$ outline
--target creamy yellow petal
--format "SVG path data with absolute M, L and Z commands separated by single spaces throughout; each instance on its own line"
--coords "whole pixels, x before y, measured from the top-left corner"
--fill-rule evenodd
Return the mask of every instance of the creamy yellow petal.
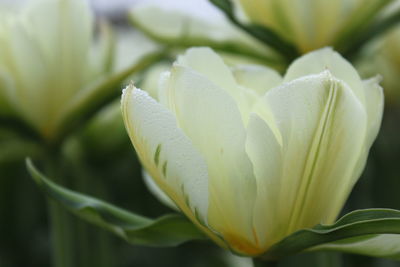
M 308 26 L 314 29 L 314 33 L 313 40 L 308 44 L 307 50 L 316 49 L 333 43 L 336 34 L 342 25 L 339 23 L 338 18 L 343 18 L 343 5 L 346 3 L 343 1 L 321 0 L 311 0 L 311 4 L 313 7 L 308 15 L 311 17 L 311 22 Z
M 259 65 L 237 65 L 231 70 L 237 83 L 240 85 L 250 89 L 256 92 L 259 96 L 263 95 L 270 89 L 277 86 L 282 82 L 282 78 L 279 73 L 272 69 Z
M 349 192 L 348 181 L 353 179 L 353 172 L 362 154 L 367 126 L 367 115 L 363 106 L 354 94 L 346 84 L 332 76 L 328 70 L 320 74 L 303 77 L 269 91 L 266 96 L 282 136 L 283 166 L 280 197 L 276 200 L 280 208 L 279 220 L 287 230 L 287 234 L 305 227 L 311 227 L 318 223 L 331 223 L 337 215 L 337 211 L 331 208 L 342 202 L 348 197 L 340 192 Z
M 288 69 L 284 77 L 284 82 L 288 82 L 303 76 L 313 74 L 317 74 L 325 70 L 329 70 L 335 78 L 345 81 L 362 103 L 365 103 L 364 88 L 360 76 L 351 64 L 339 54 L 328 47 L 311 52 L 299 58 L 292 63 Z
M 12 94 L 14 97 L 16 110 L 25 120 L 36 128 L 43 128 L 45 123 L 43 118 L 49 115 L 47 107 L 43 103 L 43 95 L 46 95 L 46 86 L 45 79 L 47 75 L 46 67 L 42 60 L 42 55 L 37 43 L 32 39 L 26 26 L 19 20 L 12 18 L 3 22 L 3 32 L 0 36 L 0 61 L 8 75 L 14 86 L 14 91 Z
M 252 106 L 257 99 L 257 95 L 252 90 L 238 86 L 232 73 L 228 66 L 224 62 L 221 57 L 209 48 L 203 47 L 201 48 L 192 48 L 187 50 L 185 54 L 179 57 L 176 64 L 188 68 L 190 68 L 219 87 L 224 90 L 235 100 L 240 111 L 244 122 L 246 124 Z
M 286 39 L 292 41 L 294 32 L 293 27 L 294 25 L 291 24 L 289 14 L 290 10 L 287 10 L 287 3 L 282 0 L 278 1 L 272 0 L 238 0 L 250 20 L 254 23 L 263 25 L 271 29 L 276 32 L 282 36 Z
M 91 46 L 92 36 L 92 16 L 90 8 L 87 1 L 77 0 L 56 0 L 42 0 L 32 5 L 27 11 L 27 23 L 29 23 L 29 29 L 34 35 L 48 68 L 49 76 L 56 75 L 58 83 L 58 93 L 63 95 L 70 96 L 71 92 L 75 92 L 81 88 L 83 82 L 88 80 L 87 73 L 89 62 L 89 51 Z M 65 97 L 59 96 L 65 102 Z
M 176 62 L 180 65 L 192 69 L 198 73 L 204 76 L 209 80 L 218 86 L 222 89 L 226 90 L 229 94 L 235 94 L 236 89 L 238 91 L 235 80 L 228 66 L 224 62 L 221 57 L 216 54 L 213 50 L 207 47 L 190 48 L 183 55 L 179 56 Z
M 144 167 L 153 178 L 158 185 L 175 203 L 188 217 L 195 221 L 197 220 L 204 223 L 207 221 L 208 201 L 208 175 L 206 163 L 203 158 L 193 146 L 191 142 L 179 128 L 177 128 L 176 121 L 172 113 L 160 105 L 145 92 L 130 85 L 125 90 L 122 99 L 122 109 L 125 125 L 132 142 Z
M 157 99 L 160 104 L 169 109 L 170 108 L 169 99 L 169 90 L 170 78 L 171 74 L 170 71 L 166 71 L 162 73 L 161 73 L 159 77 L 158 84 L 158 92 L 153 92 L 158 96 L 154 99 Z
M 218 232 L 229 242 L 233 249 L 242 252 L 252 249 L 250 244 L 254 239 L 252 228 L 252 218 L 254 202 L 256 195 L 256 186 L 251 163 L 245 151 L 245 141 L 246 135 L 239 110 L 232 97 L 225 91 L 201 75 L 188 68 L 176 65 L 171 71 L 168 95 L 171 110 L 173 110 L 179 126 L 190 139 L 206 160 L 208 166 L 210 198 L 209 213 L 209 225 Z
M 53 133 L 62 110 L 77 91 L 81 89 L 90 78 L 89 74 L 88 53 L 92 36 L 92 18 L 87 1 L 75 0 L 42 0 L 40 1 L 33 1 L 19 14 L 1 21 L 0 26 L 1 35 L 0 39 L 0 60 L 6 65 L 14 80 L 19 111 L 23 117 L 45 136 L 49 136 Z
M 367 126 L 366 131 L 366 135 L 364 141 L 364 145 L 360 156 L 354 168 L 353 173 L 350 179 L 342 185 L 345 190 L 338 192 L 337 197 L 338 201 L 336 201 L 334 206 L 332 206 L 332 214 L 336 214 L 340 211 L 344 204 L 353 187 L 362 173 L 365 167 L 369 152 L 370 148 L 375 140 L 380 128 L 383 112 L 384 102 L 383 89 L 379 85 L 380 77 L 375 77 L 377 78 L 372 78 L 363 82 L 365 91 L 366 101 Z M 336 218 L 332 215 L 331 221 Z
M 266 251 L 271 245 L 279 240 L 286 231 L 282 226 L 279 219 L 279 209 L 282 208 L 276 200 L 280 198 L 280 192 L 283 190 L 281 181 L 282 169 L 282 148 L 271 129 L 265 121 L 257 115 L 253 113 L 250 118 L 247 130 L 246 147 L 246 151 L 252 163 L 257 183 L 257 197 L 254 212 L 254 231 L 257 237 L 256 241 L 256 245 L 260 252 Z
M 365 104 L 368 117 L 368 131 L 366 141 L 366 149 L 369 150 L 379 131 L 381 124 L 383 114 L 384 104 L 384 97 L 383 90 L 379 83 L 381 79 L 378 77 L 372 78 L 363 82 L 365 91 L 366 104 Z
M 162 73 L 166 72 L 169 68 L 169 64 L 165 63 L 160 63 L 153 65 L 145 74 L 145 75 L 141 84 L 141 88 L 149 93 L 149 95 L 153 98 L 157 100 L 159 100 L 159 94 L 160 86 L 160 77 L 165 74 Z
M 374 19 L 379 16 L 383 7 L 387 6 L 393 0 L 284 0 L 235 0 L 244 11 L 251 22 L 269 28 L 285 39 L 294 44 L 302 54 L 329 45 L 343 47 L 343 43 L 350 38 L 352 34 L 358 34 Z

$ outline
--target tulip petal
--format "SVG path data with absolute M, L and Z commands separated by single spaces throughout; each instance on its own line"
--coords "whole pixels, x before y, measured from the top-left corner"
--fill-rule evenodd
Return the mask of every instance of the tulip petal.
M 89 51 L 91 46 L 92 32 L 92 16 L 89 4 L 85 1 L 78 0 L 62 1 L 44 0 L 32 5 L 27 11 L 29 14 L 29 30 L 35 33 L 35 41 L 37 41 L 47 66 L 48 75 L 58 77 L 57 82 L 52 85 L 57 86 L 58 90 L 54 97 L 57 101 L 57 104 L 62 103 L 75 92 L 83 87 L 81 86 L 90 79 L 87 72 L 89 63 Z
M 187 68 L 177 65 L 171 70 L 168 93 L 170 101 L 169 105 L 177 117 L 178 125 L 192 141 L 195 147 L 199 150 L 206 160 L 208 166 L 210 190 L 209 223 L 211 227 L 222 235 L 234 249 L 242 251 L 248 249 L 246 243 L 253 242 L 252 219 L 253 207 L 256 195 L 256 186 L 251 163 L 245 151 L 245 142 L 246 134 L 237 105 L 231 97 L 223 90 L 203 76 Z
M 4 69 L 8 74 L 9 80 L 13 83 L 15 90 L 9 95 L 13 97 L 12 101 L 18 100 L 19 103 L 15 107 L 24 119 L 32 125 L 39 128 L 44 126 L 43 116 L 52 115 L 43 103 L 43 96 L 46 95 L 46 85 L 44 81 L 46 76 L 46 70 L 45 65 L 42 59 L 42 55 L 36 42 L 32 38 L 26 26 L 21 22 L 15 19 L 3 20 L 0 26 L 0 54 L 0 61 Z M 33 107 L 36 112 L 31 112 Z
M 149 93 L 150 96 L 155 99 L 159 101 L 159 90 L 166 91 L 162 89 L 160 87 L 160 79 L 164 79 L 159 77 L 164 77 L 164 73 L 167 73 L 171 65 L 164 62 L 154 64 L 145 74 L 145 75 L 141 84 L 141 88 Z
M 187 50 L 185 54 L 178 57 L 177 63 L 182 66 L 193 69 L 200 74 L 204 75 L 208 79 L 221 88 L 225 90 L 229 93 L 235 90 L 237 86 L 234 78 L 228 66 L 226 66 L 221 57 L 220 57 L 211 49 L 207 47 L 198 47 L 196 48 L 192 48 Z
M 365 106 L 367 117 L 367 130 L 362 151 L 354 168 L 353 174 L 351 178 L 347 182 L 343 184 L 343 188 L 346 188 L 342 192 L 338 193 L 338 199 L 343 199 L 343 202 L 337 202 L 335 207 L 331 208 L 338 212 L 344 204 L 345 199 L 346 199 L 357 180 L 360 176 L 364 170 L 370 148 L 375 140 L 380 128 L 383 112 L 384 101 L 383 90 L 379 85 L 379 78 L 373 78 L 368 80 L 364 81 L 365 94 L 366 100 L 366 108 Z
M 223 62 L 222 58 L 209 48 L 204 47 L 200 48 L 196 48 L 188 49 L 186 53 L 178 58 L 177 64 L 192 69 L 206 78 L 220 88 L 224 90 L 235 100 L 242 115 L 242 120 L 246 123 L 252 106 L 257 99 L 257 95 L 252 90 L 238 86 L 232 73 L 228 66 Z
M 264 25 L 276 32 L 288 40 L 292 40 L 294 32 L 290 22 L 290 18 L 287 13 L 288 9 L 284 7 L 289 5 L 283 1 L 273 1 L 269 0 L 265 1 L 255 0 L 239 0 L 242 7 L 249 18 L 253 23 L 258 24 Z
M 367 2 L 360 0 L 333 1 L 323 0 L 236 0 L 247 15 L 250 20 L 254 23 L 271 29 L 298 47 L 302 53 L 320 48 L 327 45 L 331 44 L 341 51 L 345 51 L 365 28 L 377 18 L 382 9 L 394 0 L 371 0 Z
M 89 80 L 87 61 L 88 52 L 92 35 L 92 25 L 90 9 L 87 2 L 78 0 L 62 1 L 43 0 L 41 1 L 34 1 L 17 17 L 9 17 L 0 22 L 0 31 L 5 30 L 6 41 L 0 39 L 0 58 L 9 68 L 15 82 L 16 93 L 19 103 L 18 107 L 22 116 L 33 125 L 45 136 L 53 135 L 62 109 L 75 92 L 83 87 Z
M 263 95 L 270 89 L 277 86 L 282 82 L 282 78 L 279 73 L 272 69 L 259 65 L 239 65 L 232 68 L 232 71 L 237 83 L 247 88 L 254 90 L 259 96 Z
M 198 153 L 189 140 L 176 125 L 176 121 L 171 112 L 160 105 L 145 92 L 130 85 L 125 90 L 122 99 L 122 109 L 124 121 L 129 135 L 143 165 L 159 186 L 176 204 L 188 217 L 194 221 L 199 220 L 200 224 L 206 222 L 208 206 L 208 178 L 207 167 L 202 156 Z
M 382 87 L 379 85 L 380 77 L 375 77 L 377 78 L 372 78 L 368 80 L 364 81 L 364 85 L 366 101 L 366 109 L 368 117 L 368 132 L 366 142 L 366 146 L 368 150 L 370 148 L 377 135 L 379 131 L 382 119 L 383 114 L 384 102 L 384 96 Z
M 282 163 L 282 152 L 281 147 L 273 132 L 266 122 L 260 117 L 253 113 L 250 117 L 247 129 L 246 147 L 246 151 L 253 165 L 255 175 L 257 183 L 257 196 L 254 213 L 254 226 L 259 246 L 261 251 L 265 251 L 269 246 L 278 241 L 285 230 L 281 228 L 281 224 L 276 221 L 279 215 L 280 206 L 276 201 L 279 197 L 279 192 L 282 190 L 281 185 Z
M 329 70 L 334 77 L 347 83 L 347 84 L 353 91 L 363 104 L 365 102 L 364 89 L 361 79 L 354 67 L 338 53 L 334 51 L 329 47 L 327 47 L 307 54 L 294 61 L 288 69 L 284 77 L 284 82 L 288 82 L 303 76 L 313 74 L 317 74 L 325 70 Z
M 361 155 L 365 138 L 367 118 L 364 108 L 346 84 L 333 77 L 328 70 L 320 74 L 308 76 L 282 85 L 267 92 L 266 97 L 282 137 L 283 160 L 282 189 L 278 202 L 285 205 L 280 208 L 282 224 L 286 224 L 287 234 L 305 227 L 311 227 L 318 223 L 331 223 L 336 217 L 339 211 L 331 208 L 335 206 L 340 206 L 348 196 L 340 193 L 347 192 L 348 181 L 352 179 L 354 167 Z

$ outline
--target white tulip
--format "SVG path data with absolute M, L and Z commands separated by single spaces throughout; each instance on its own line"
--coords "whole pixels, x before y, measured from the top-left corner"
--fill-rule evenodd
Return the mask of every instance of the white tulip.
M 126 128 L 143 165 L 156 184 L 173 202 L 180 210 L 215 241 L 222 246 L 243 255 L 259 255 L 286 236 L 300 229 L 314 226 L 319 223 L 330 223 L 334 222 L 364 167 L 369 150 L 379 130 L 383 107 L 383 95 L 377 79 L 362 81 L 354 68 L 344 59 L 330 48 L 321 49 L 301 57 L 292 64 L 283 78 L 273 70 L 259 66 L 237 66 L 231 69 L 225 65 L 220 57 L 209 48 L 192 48 L 178 58 L 170 71 L 163 74 L 160 80 L 157 100 L 131 85 L 126 88 L 122 97 L 122 110 Z
M 250 21 L 257 24 L 263 25 L 268 27 L 296 45 L 301 52 L 306 52 L 329 45 L 335 45 L 357 33 L 365 27 L 378 13 L 384 7 L 393 0 L 313 0 L 309 1 L 295 0 L 235 0 L 247 16 Z
M 18 12 L 9 12 L 0 17 L 0 104 L 6 106 L 32 126 L 46 138 L 50 138 L 54 136 L 62 118 L 69 106 L 84 91 L 90 89 L 88 85 L 98 79 L 107 72 L 107 59 L 109 51 L 105 42 L 99 42 L 97 48 L 93 47 L 93 18 L 87 1 L 81 0 L 35 0 Z

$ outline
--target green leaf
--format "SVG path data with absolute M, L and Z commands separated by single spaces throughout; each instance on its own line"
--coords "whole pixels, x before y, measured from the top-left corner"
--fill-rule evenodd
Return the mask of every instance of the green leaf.
M 232 23 L 252 36 L 275 50 L 283 56 L 287 60 L 288 64 L 301 54 L 297 50 L 294 45 L 288 42 L 282 38 L 276 33 L 272 30 L 264 26 L 253 24 L 245 24 L 239 21 L 236 16 L 234 10 L 234 6 L 231 0 L 208 0 L 221 10 Z
M 326 250 L 330 250 L 362 254 L 372 256 L 392 258 L 400 259 L 400 211 L 388 209 L 368 209 L 364 210 L 356 210 L 345 215 L 333 225 L 318 225 L 310 229 L 305 229 L 295 232 L 273 246 L 261 257 L 268 260 L 275 260 L 291 254 L 307 251 Z
M 171 214 L 165 215 L 156 219 L 152 219 L 137 215 L 100 200 L 69 190 L 58 185 L 48 179 L 36 169 L 30 159 L 27 159 L 26 163 L 28 170 L 36 183 L 45 194 L 73 213 L 85 220 L 93 224 L 101 227 L 117 235 L 132 244 L 136 244 L 150 246 L 162 246 L 164 247 L 175 246 L 188 241 L 196 239 L 206 239 L 204 235 L 187 219 L 183 216 L 179 214 Z

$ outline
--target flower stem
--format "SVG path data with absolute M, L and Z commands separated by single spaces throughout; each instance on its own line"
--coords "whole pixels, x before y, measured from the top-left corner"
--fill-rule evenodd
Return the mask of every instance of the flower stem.
M 72 237 L 71 233 L 71 227 L 70 216 L 63 208 L 53 201 L 49 200 L 49 208 L 51 228 L 51 232 L 53 255 L 53 267 L 66 267 L 75 266 L 74 262 L 73 247 Z
M 62 206 L 50 199 L 48 205 L 51 238 L 52 260 L 52 266 L 57 267 L 84 267 L 91 266 L 102 267 L 109 266 L 113 263 L 112 245 L 112 241 L 106 232 L 100 229 L 93 227 L 86 222 L 82 221 Z M 89 180 L 88 173 L 82 172 L 74 173 L 76 177 L 65 176 L 61 162 L 67 160 L 60 155 L 57 150 L 48 149 L 47 153 L 46 164 L 46 174 L 55 182 L 61 185 L 74 188 L 79 191 L 86 191 L 89 186 L 93 187 Z
M 93 226 L 84 221 L 77 221 L 76 223 L 77 227 L 77 237 L 79 238 L 80 262 L 82 267 L 89 266 L 104 267 L 112 265 L 114 261 L 113 256 L 112 241 L 108 233 L 103 230 Z M 88 171 L 83 163 L 84 159 L 75 154 L 73 158 L 69 159 L 74 167 L 74 175 L 77 179 L 74 179 L 74 188 L 82 192 L 87 193 L 106 198 L 106 191 L 103 187 L 102 181 L 98 179 L 93 179 L 93 175 Z
M 74 262 L 73 241 L 71 215 L 62 207 L 57 203 L 49 199 L 48 202 L 48 207 L 50 226 L 52 255 L 53 267 L 66 267 L 75 266 Z M 60 184 L 65 184 L 62 176 L 59 172 L 59 162 L 58 151 L 54 149 L 48 149 L 46 161 L 46 172 L 54 181 Z

